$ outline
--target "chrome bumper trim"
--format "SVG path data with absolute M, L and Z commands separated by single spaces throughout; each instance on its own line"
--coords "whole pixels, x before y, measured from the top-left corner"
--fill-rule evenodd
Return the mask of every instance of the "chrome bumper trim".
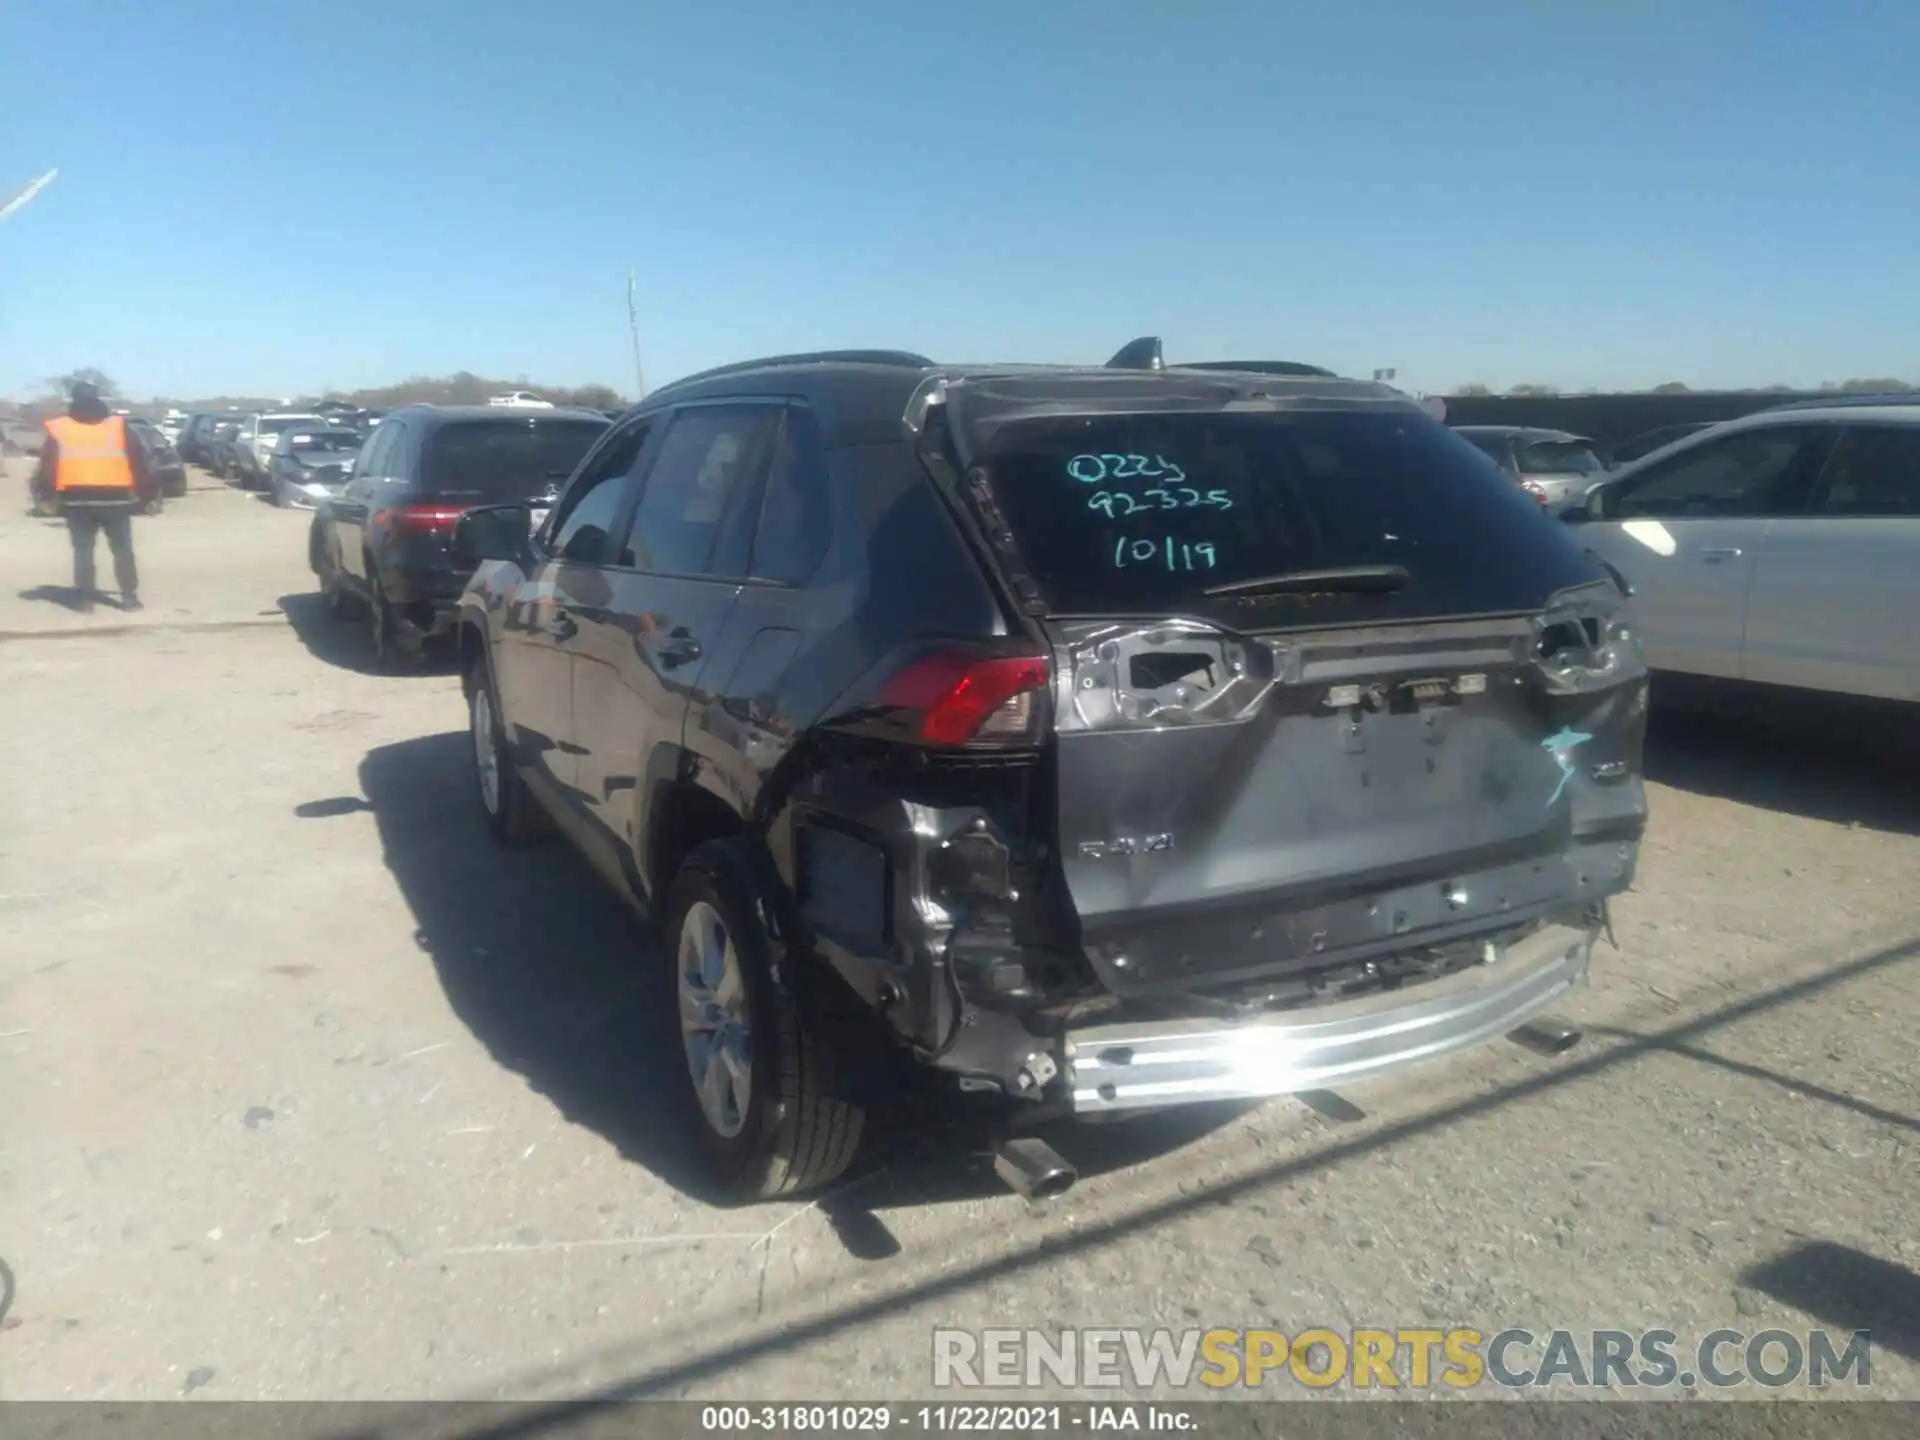
M 1066 1075 L 1074 1111 L 1084 1113 L 1170 1106 L 1216 1100 L 1261 1098 L 1339 1085 L 1477 1045 L 1515 1029 L 1585 979 L 1593 942 L 1590 931 L 1551 925 L 1509 946 L 1494 960 L 1411 988 L 1245 1021 L 1202 1018 L 1098 1025 L 1069 1031 L 1065 1038 Z

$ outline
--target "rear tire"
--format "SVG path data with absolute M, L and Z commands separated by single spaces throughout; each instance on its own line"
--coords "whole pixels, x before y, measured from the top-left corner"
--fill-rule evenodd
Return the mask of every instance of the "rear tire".
M 328 557 L 320 530 L 317 524 L 310 529 L 310 564 L 318 578 L 323 607 L 328 617 L 338 622 L 345 622 L 361 618 L 362 605 L 358 596 L 348 589 L 337 568 Z
M 524 846 L 545 838 L 553 832 L 552 822 L 533 795 L 526 781 L 511 761 L 490 668 L 484 657 L 475 660 L 465 683 L 469 702 L 471 753 L 475 767 L 475 790 L 486 825 L 498 843 L 509 846 Z
M 665 959 L 686 1062 L 679 1067 L 681 1108 L 721 1200 L 753 1201 L 791 1196 L 828 1185 L 844 1173 L 856 1157 L 865 1122 L 865 1111 L 834 1093 L 837 1054 L 774 979 L 754 870 L 739 846 L 729 840 L 701 844 L 689 855 L 668 891 Z

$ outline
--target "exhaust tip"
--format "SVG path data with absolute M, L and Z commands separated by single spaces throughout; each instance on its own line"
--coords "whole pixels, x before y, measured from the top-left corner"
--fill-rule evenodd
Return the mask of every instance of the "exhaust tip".
M 996 1175 L 1016 1193 L 1029 1200 L 1048 1199 L 1065 1193 L 1075 1185 L 1078 1177 L 1075 1169 L 1043 1140 L 1031 1135 L 1004 1140 L 996 1147 L 994 1165 Z
M 1566 1054 L 1578 1045 L 1584 1037 L 1583 1030 L 1569 1021 L 1549 1016 L 1535 1019 L 1509 1033 L 1509 1039 L 1527 1049 L 1546 1056 L 1558 1056 Z

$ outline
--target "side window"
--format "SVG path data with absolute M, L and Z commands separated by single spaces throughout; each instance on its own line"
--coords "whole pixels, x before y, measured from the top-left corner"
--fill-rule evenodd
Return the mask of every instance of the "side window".
M 1815 513 L 1833 516 L 1920 516 L 1920 427 L 1865 427 L 1845 430 L 1824 472 L 1822 497 Z
M 824 459 L 811 414 L 790 408 L 772 441 L 764 496 L 749 572 L 755 578 L 793 585 L 805 583 L 818 568 L 829 546 L 831 523 Z
M 642 453 L 651 426 L 640 424 L 614 436 L 597 456 L 593 457 L 569 486 L 549 526 L 548 551 L 559 559 L 588 564 L 605 562 L 609 534 L 629 490 L 626 483 Z
M 404 483 L 414 479 L 414 458 L 418 450 L 416 430 L 405 422 L 392 422 L 389 427 L 393 432 L 383 459 L 382 476 L 390 481 Z
M 753 498 L 754 469 L 764 450 L 763 438 L 780 413 L 769 406 L 703 406 L 680 412 L 671 420 L 649 474 L 618 564 L 668 574 L 738 577 L 745 573 L 747 544 L 719 545 L 726 520 L 739 513 L 740 502 Z M 744 527 L 734 527 L 742 542 L 747 539 Z
M 356 461 L 354 473 L 354 480 L 361 480 L 382 475 L 387 453 L 390 447 L 395 427 L 383 424 L 376 429 L 372 437 Z
M 1776 427 L 1743 432 L 1692 448 L 1627 481 L 1604 500 L 1605 519 L 1757 517 L 1799 512 L 1801 496 L 1797 492 L 1802 468 L 1799 462 L 1819 433 L 1799 428 Z

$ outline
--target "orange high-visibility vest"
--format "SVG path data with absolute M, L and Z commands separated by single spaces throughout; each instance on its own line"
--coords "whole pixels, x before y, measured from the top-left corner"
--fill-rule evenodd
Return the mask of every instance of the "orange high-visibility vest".
M 62 416 L 45 421 L 45 429 L 58 446 L 54 488 L 57 493 L 77 489 L 132 490 L 136 482 L 128 453 L 125 417 L 111 416 L 102 422 L 89 423 Z

